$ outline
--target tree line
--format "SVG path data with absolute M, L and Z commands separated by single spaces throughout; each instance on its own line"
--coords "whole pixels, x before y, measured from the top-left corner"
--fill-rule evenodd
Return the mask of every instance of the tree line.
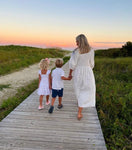
M 100 50 L 96 51 L 95 56 L 104 57 L 109 57 L 113 58 L 120 57 L 132 57 L 132 42 L 129 41 L 125 43 L 122 47 L 123 48 L 110 48 L 107 50 Z

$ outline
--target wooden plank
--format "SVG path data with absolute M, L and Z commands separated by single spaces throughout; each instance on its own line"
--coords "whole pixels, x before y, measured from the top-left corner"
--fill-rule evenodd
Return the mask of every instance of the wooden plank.
M 57 109 L 58 101 L 56 98 L 55 107 L 53 114 L 48 113 L 49 106 L 45 106 L 44 110 L 39 111 L 38 109 L 39 101 L 39 97 L 36 90 L 27 98 L 13 111 L 4 119 L 0 123 L 0 149 L 3 150 L 106 150 L 105 142 L 104 139 L 98 118 L 96 108 L 85 108 L 83 111 L 83 119 L 80 121 L 77 120 L 77 102 L 76 98 L 74 94 L 73 85 L 72 81 L 65 81 L 64 84 L 65 87 L 64 90 L 63 104 L 64 106 L 61 110 Z M 64 67 L 66 75 L 68 72 L 68 63 Z M 44 103 L 45 103 L 45 98 L 43 99 Z

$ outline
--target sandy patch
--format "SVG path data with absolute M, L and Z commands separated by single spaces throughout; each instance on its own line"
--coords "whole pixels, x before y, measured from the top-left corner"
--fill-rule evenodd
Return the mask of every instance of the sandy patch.
M 0 77 L 0 84 L 5 84 L 3 85 L 10 84 L 10 88 L 5 88 L 1 91 L 0 92 L 0 103 L 5 99 L 6 99 L 13 96 L 17 93 L 17 89 L 18 89 L 29 84 L 30 83 L 34 80 L 38 78 L 39 63 L 38 65 L 38 63 L 33 65 L 32 65 L 27 68 L 24 69 L 7 75 L 3 76 Z M 57 58 L 50 58 L 50 67 L 49 67 L 50 69 L 54 67 L 54 63 L 56 59 Z

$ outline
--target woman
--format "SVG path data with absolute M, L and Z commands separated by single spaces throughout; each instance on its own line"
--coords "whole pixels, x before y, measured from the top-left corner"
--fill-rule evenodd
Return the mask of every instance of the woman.
M 73 70 L 74 72 L 74 77 L 73 75 L 74 82 L 74 86 L 75 94 L 77 98 L 78 102 L 78 113 L 77 117 L 79 121 L 83 116 L 82 113 L 83 108 L 86 107 L 95 107 L 95 82 L 94 75 L 92 70 L 94 66 L 94 50 L 91 49 L 89 45 L 86 37 L 82 34 L 81 34 L 76 37 L 76 41 L 77 47 L 73 52 L 70 59 L 69 64 L 70 71 L 69 72 L 69 76 L 71 79 Z

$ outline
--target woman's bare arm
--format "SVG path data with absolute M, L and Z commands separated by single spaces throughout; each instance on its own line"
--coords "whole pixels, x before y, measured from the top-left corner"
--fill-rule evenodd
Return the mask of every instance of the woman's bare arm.
M 71 68 L 69 71 L 69 78 L 72 78 L 72 74 L 73 70 Z

